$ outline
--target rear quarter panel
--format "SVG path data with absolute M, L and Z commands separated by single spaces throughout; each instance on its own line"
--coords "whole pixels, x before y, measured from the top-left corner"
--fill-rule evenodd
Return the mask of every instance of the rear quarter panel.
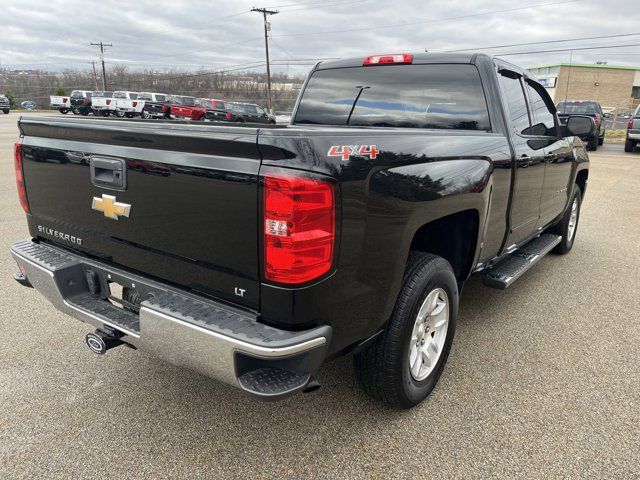
M 498 134 L 478 133 L 343 128 L 304 128 L 292 126 L 285 129 L 263 129 L 258 138 L 263 160 L 261 174 L 283 167 L 312 171 L 338 179 L 340 190 L 340 237 L 335 273 L 315 285 L 294 289 L 262 284 L 261 309 L 265 318 L 289 319 L 293 323 L 329 323 L 334 330 L 332 352 L 346 347 L 354 340 L 375 333 L 389 318 L 399 290 L 411 242 L 416 231 L 424 224 L 452 213 L 470 209 L 478 213 L 480 235 L 485 237 L 484 247 L 475 252 L 475 259 L 493 255 L 499 250 L 504 238 L 511 171 L 511 154 L 506 138 Z M 364 156 L 351 156 L 347 161 L 327 155 L 332 145 L 376 145 L 379 152 L 375 159 Z M 282 305 L 290 305 L 289 311 L 282 311 Z

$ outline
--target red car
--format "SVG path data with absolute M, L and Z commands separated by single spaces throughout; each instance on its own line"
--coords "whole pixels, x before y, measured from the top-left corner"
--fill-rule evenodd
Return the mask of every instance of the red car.
M 174 99 L 174 103 L 171 107 L 171 116 L 177 118 L 193 120 L 205 120 L 206 110 L 218 108 L 215 106 L 218 104 L 224 107 L 224 103 L 219 100 L 202 98 L 196 99 L 194 97 L 176 96 Z

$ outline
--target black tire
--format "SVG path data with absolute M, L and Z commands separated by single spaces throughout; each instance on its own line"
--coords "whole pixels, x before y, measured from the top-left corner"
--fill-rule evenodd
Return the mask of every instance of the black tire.
M 69 109 L 65 108 L 60 108 L 59 111 L 61 114 L 65 114 L 66 115 L 69 111 Z
M 80 113 L 82 116 L 88 116 L 90 112 L 89 110 L 84 110 L 80 111 Z
M 135 113 L 131 112 L 126 112 L 125 114 L 126 118 L 133 118 L 135 117 Z
M 116 110 L 114 113 L 117 118 L 123 118 L 125 116 L 125 112 L 119 111 Z
M 604 133 L 603 136 L 599 138 L 598 145 L 600 146 L 604 145 L 605 137 Z
M 635 148 L 637 143 L 635 140 L 627 139 L 626 139 L 624 147 L 624 151 L 627 152 L 633 152 L 633 151 Z
M 456 278 L 450 264 L 444 259 L 435 255 L 418 252 L 412 252 L 409 257 L 406 268 L 402 287 L 391 317 L 384 331 L 371 344 L 353 357 L 357 376 L 367 394 L 376 399 L 396 408 L 410 408 L 419 403 L 431 393 L 441 375 L 449 353 L 454 335 L 458 308 L 458 287 Z M 432 371 L 421 381 L 416 381 L 410 371 L 409 352 L 411 337 L 418 312 L 424 300 L 436 287 L 446 291 L 449 302 L 449 321 L 441 353 Z
M 592 137 L 594 138 L 589 139 L 586 148 L 589 151 L 596 151 L 598 147 L 599 141 L 597 136 Z
M 574 187 L 574 192 L 570 202 L 562 218 L 558 224 L 552 228 L 550 232 L 561 236 L 562 238 L 561 242 L 552 250 L 553 253 L 560 254 L 566 254 L 572 249 L 578 229 L 582 198 L 582 194 L 580 189 L 576 184 Z M 576 202 L 577 212 L 577 216 L 575 220 L 575 225 L 573 229 L 573 232 L 570 236 L 569 227 L 571 219 L 571 215 L 574 202 Z
M 10 109 L 3 109 L 3 113 L 5 114 L 9 114 L 10 113 Z
M 140 114 L 140 115 L 143 119 L 147 119 L 151 118 L 150 114 L 143 108 L 143 109 Z
M 80 113 L 79 109 L 75 108 L 74 108 L 71 110 L 74 115 L 79 115 Z
M 101 115 L 101 111 L 94 109 L 92 109 L 91 112 L 92 112 L 95 117 L 96 115 L 96 117 Z

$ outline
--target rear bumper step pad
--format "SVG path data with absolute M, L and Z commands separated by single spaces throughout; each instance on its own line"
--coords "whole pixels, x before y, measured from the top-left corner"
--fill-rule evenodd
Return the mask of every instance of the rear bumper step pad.
M 256 397 L 267 399 L 278 399 L 302 390 L 325 358 L 331 335 L 331 327 L 323 326 L 301 332 L 292 332 L 275 328 L 259 323 L 257 314 L 222 303 L 207 299 L 53 246 L 28 239 L 12 246 L 11 253 L 30 283 L 60 311 L 98 328 L 106 326 L 123 333 L 122 341 L 149 352 L 174 364 L 186 367 L 235 386 Z M 86 275 L 89 270 L 98 275 L 105 286 L 110 281 L 135 288 L 143 294 L 139 314 L 120 308 L 105 299 L 106 295 L 94 295 L 90 291 Z

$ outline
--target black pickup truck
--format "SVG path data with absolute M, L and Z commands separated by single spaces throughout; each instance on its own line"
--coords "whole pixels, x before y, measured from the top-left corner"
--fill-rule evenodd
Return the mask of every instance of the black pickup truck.
M 482 274 L 487 287 L 506 288 L 548 252 L 567 253 L 573 246 L 588 175 L 588 158 L 580 136 L 593 129 L 593 119 L 577 115 L 561 127 L 553 103 L 543 87 L 518 67 L 482 54 L 395 54 L 318 63 L 310 73 L 299 96 L 290 125 L 215 125 L 211 123 L 33 117 L 19 120 L 21 137 L 14 149 L 19 198 L 26 214 L 31 237 L 12 246 L 11 252 L 19 267 L 13 276 L 26 286 L 33 286 L 63 312 L 98 328 L 86 336 L 86 344 L 97 354 L 119 345 L 143 349 L 170 361 L 238 387 L 257 398 L 276 399 L 319 387 L 314 375 L 325 360 L 353 353 L 358 376 L 368 394 L 393 406 L 409 408 L 430 394 L 443 370 L 453 340 L 462 286 L 472 273 Z

